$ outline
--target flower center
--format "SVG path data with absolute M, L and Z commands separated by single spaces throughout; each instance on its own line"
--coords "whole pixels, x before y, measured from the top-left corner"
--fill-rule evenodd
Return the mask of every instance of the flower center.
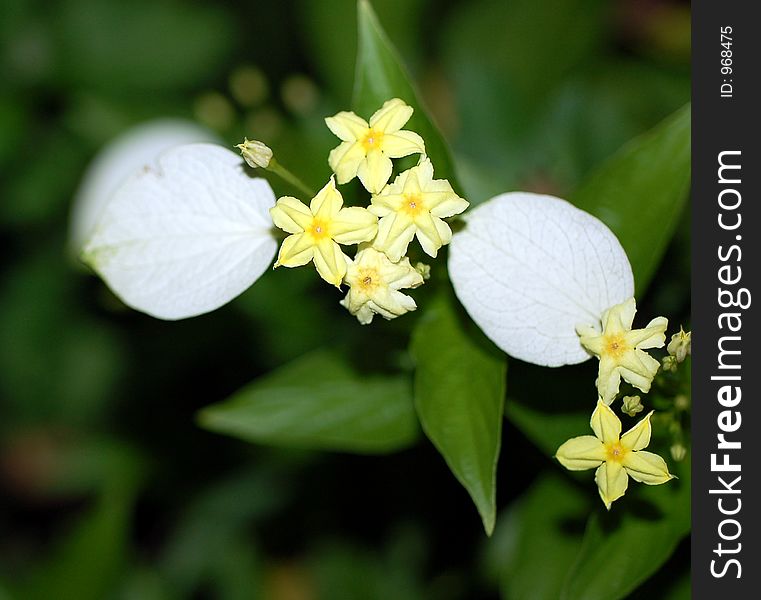
M 357 278 L 357 285 L 364 293 L 368 294 L 375 290 L 380 285 L 380 277 L 378 271 L 375 269 L 370 268 L 360 269 Z
M 368 151 L 375 148 L 379 149 L 382 143 L 384 135 L 383 131 L 370 128 L 365 135 L 361 142 L 365 150 Z
M 412 217 L 416 216 L 424 210 L 424 206 L 422 196 L 420 193 L 405 193 L 403 196 L 402 210 Z
M 618 462 L 622 462 L 627 454 L 628 454 L 629 450 L 622 445 L 619 441 L 606 445 L 607 460 L 612 461 Z
M 619 359 L 623 354 L 629 350 L 629 348 L 623 335 L 617 334 L 606 337 L 605 351 L 608 355 Z
M 319 240 L 329 236 L 328 224 L 324 221 L 320 219 L 314 218 L 311 224 L 307 229 L 306 232 L 312 236 L 315 240 Z

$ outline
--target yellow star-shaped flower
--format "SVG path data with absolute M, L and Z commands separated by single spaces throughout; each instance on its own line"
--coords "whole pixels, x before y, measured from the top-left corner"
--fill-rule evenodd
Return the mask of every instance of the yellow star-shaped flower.
M 388 181 L 392 172 L 392 158 L 399 158 L 416 153 L 425 153 L 425 146 L 422 138 L 416 133 L 401 129 L 412 115 L 413 109 L 397 97 L 384 103 L 382 107 L 371 116 L 369 123 L 352 112 L 344 111 L 325 119 L 328 128 L 343 142 L 331 151 L 329 157 L 329 165 L 336 175 L 339 184 L 344 184 L 357 176 L 369 193 L 378 193 Z
M 385 187 L 380 194 L 373 196 L 369 210 L 380 217 L 378 234 L 372 245 L 383 252 L 393 261 L 397 261 L 406 254 L 409 243 L 416 236 L 424 251 L 432 257 L 436 257 L 438 249 L 443 245 L 448 244 L 452 236 L 451 228 L 441 219 L 461 213 L 468 207 L 469 203 L 454 192 L 448 180 L 434 180 L 432 164 L 428 158 L 423 158 L 417 166 L 399 174 L 393 183 Z
M 349 262 L 345 280 L 350 287 L 348 294 L 341 302 L 362 324 L 369 324 L 376 313 L 387 319 L 391 319 L 416 309 L 416 304 L 413 299 L 398 290 L 406 288 L 416 288 L 424 283 L 423 275 L 411 265 L 408 258 L 395 263 L 390 261 L 386 255 L 370 247 L 365 247 L 360 250 L 353 261 Z
M 299 200 L 292 197 L 281 197 L 270 211 L 274 224 L 279 228 L 291 234 L 282 243 L 275 266 L 296 267 L 313 261 L 320 276 L 328 282 L 339 287 L 346 272 L 348 258 L 341 250 L 339 244 L 355 244 L 373 239 L 377 231 L 377 217 L 364 208 L 357 207 L 343 208 L 343 199 L 335 186 L 335 182 L 332 178 L 317 194 L 308 207 Z
M 605 311 L 602 316 L 603 330 L 601 334 L 595 327 L 587 325 L 577 325 L 576 331 L 584 348 L 600 360 L 597 380 L 596 384 L 600 397 L 606 404 L 610 404 L 618 393 L 621 378 L 644 392 L 648 392 L 653 379 L 660 365 L 658 361 L 646 353 L 645 349 L 662 347 L 665 342 L 665 331 L 669 322 L 663 317 L 654 318 L 644 329 L 632 330 L 632 324 L 636 309 L 636 301 L 632 298 Z
M 597 468 L 595 478 L 601 499 L 609 510 L 612 502 L 623 496 L 627 489 L 629 475 L 636 481 L 650 485 L 662 484 L 675 477 L 669 472 L 665 461 L 659 455 L 642 450 L 650 443 L 651 434 L 650 413 L 621 437 L 621 422 L 610 407 L 599 399 L 591 418 L 590 424 L 595 436 L 586 435 L 570 439 L 559 447 L 555 456 L 565 468 L 576 471 Z

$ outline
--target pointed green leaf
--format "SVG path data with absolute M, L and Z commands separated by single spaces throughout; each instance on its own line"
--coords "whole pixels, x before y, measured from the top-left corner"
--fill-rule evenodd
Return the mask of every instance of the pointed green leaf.
M 387 100 L 398 97 L 414 108 L 415 112 L 405 128 L 416 132 L 423 137 L 426 147 L 426 152 L 432 161 L 437 177 L 453 179 L 455 174 L 450 152 L 441 134 L 421 102 L 420 97 L 399 56 L 380 24 L 368 0 L 358 0 L 358 51 L 353 105 L 358 114 L 366 119 Z
M 626 251 L 632 265 L 638 296 L 645 290 L 666 249 L 684 208 L 690 183 L 691 137 L 690 105 L 686 105 L 649 132 L 633 140 L 601 166 L 572 196 L 571 202 L 598 217 L 612 229 Z
M 404 376 L 358 376 L 337 354 L 327 351 L 317 351 L 301 358 L 248 385 L 223 402 L 209 406 L 199 413 L 199 422 L 204 428 L 252 442 L 281 446 L 366 453 L 383 453 L 395 451 L 407 446 L 417 438 L 417 429 L 409 382 Z
M 628 597 L 629 593 L 653 574 L 669 559 L 679 543 L 690 532 L 690 465 L 688 460 L 670 468 L 681 478 L 658 486 L 646 486 L 630 481 L 630 488 L 637 486 L 636 490 L 629 490 L 624 498 L 616 502 L 608 513 L 601 507 L 590 517 L 576 564 L 570 573 L 562 596 L 562 600 L 615 600 Z
M 490 544 L 488 555 L 490 566 L 496 575 L 502 596 L 514 600 L 526 600 L 559 598 L 569 571 L 574 566 L 581 544 L 590 504 L 595 498 L 558 473 L 550 473 L 542 476 L 512 505 L 504 513 L 500 513 L 500 520 Z
M 496 468 L 500 447 L 505 387 L 506 359 L 474 326 L 469 328 L 460 319 L 450 299 L 442 296 L 432 302 L 413 332 L 411 349 L 416 365 L 414 387 L 416 408 L 425 433 L 444 457 L 449 467 L 471 496 L 481 516 L 486 531 L 490 536 L 495 524 L 496 480 Z

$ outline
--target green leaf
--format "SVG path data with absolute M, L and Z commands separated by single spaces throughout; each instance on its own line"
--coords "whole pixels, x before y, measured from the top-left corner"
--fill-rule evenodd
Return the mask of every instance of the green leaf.
M 71 532 L 57 542 L 57 546 L 49 557 L 37 565 L 34 571 L 22 585 L 18 596 L 30 600 L 55 598 L 85 600 L 98 600 L 108 596 L 108 592 L 112 590 L 127 567 L 127 552 L 136 487 L 134 478 L 128 477 L 123 481 L 117 481 L 107 487 L 91 510 L 84 515 Z
M 506 511 L 500 514 L 500 520 L 489 548 L 488 558 L 498 579 L 500 591 L 503 597 L 513 600 L 532 600 L 538 598 L 559 598 L 568 573 L 575 563 L 581 544 L 592 494 L 586 495 L 569 480 L 555 473 L 551 473 L 543 476 Z
M 426 151 L 434 166 L 437 177 L 454 179 L 455 173 L 449 149 L 440 132 L 428 114 L 398 54 L 380 24 L 368 0 L 358 0 L 358 49 L 353 106 L 362 117 L 367 118 L 387 100 L 398 97 L 414 108 L 415 112 L 405 128 L 419 133 L 425 141 Z
M 550 414 L 536 410 L 509 398 L 505 406 L 505 412 L 508 419 L 519 429 L 546 455 L 552 456 L 560 445 L 570 438 L 591 433 L 589 422 L 591 413 L 573 412 L 554 412 Z
M 690 461 L 684 461 L 673 469 L 681 478 L 658 486 L 645 486 L 631 482 L 630 487 L 637 485 L 636 491 L 630 490 L 625 498 L 618 501 L 609 512 L 600 509 L 590 517 L 577 561 L 569 576 L 562 600 L 614 600 L 627 597 L 629 593 L 653 574 L 668 560 L 681 540 L 689 533 L 691 520 L 690 501 Z
M 575 205 L 595 215 L 608 225 L 617 236 L 627 253 L 633 269 L 637 293 L 641 294 L 646 288 L 665 251 L 684 208 L 690 181 L 691 138 L 690 106 L 689 103 L 649 132 L 631 141 L 599 168 L 570 198 Z
M 409 382 L 405 376 L 362 376 L 355 374 L 339 356 L 329 351 L 321 350 L 305 356 L 248 385 L 223 402 L 204 408 L 199 414 L 199 422 L 204 428 L 252 442 L 281 446 L 368 453 L 387 453 L 406 447 L 416 440 L 417 430 Z
M 413 331 L 411 349 L 416 366 L 414 386 L 416 408 L 425 433 L 444 457 L 452 472 L 468 491 L 480 514 L 487 534 L 491 534 L 495 525 L 496 479 L 496 467 L 500 448 L 506 371 L 506 359 L 474 326 L 467 329 L 459 317 L 450 298 L 442 296 L 431 303 L 426 313 Z

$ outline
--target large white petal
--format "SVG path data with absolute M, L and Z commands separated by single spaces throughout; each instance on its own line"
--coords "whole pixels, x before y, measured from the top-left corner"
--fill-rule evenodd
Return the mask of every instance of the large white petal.
M 576 324 L 598 325 L 604 310 L 633 296 L 634 286 L 632 271 L 627 256 L 614 234 L 598 219 L 558 198 L 522 192 L 500 194 L 465 214 L 466 226 L 452 237 L 449 258 L 449 272 L 456 294 L 472 318 L 497 345 L 511 356 L 543 366 L 557 366 L 582 362 L 590 357 L 580 344 L 575 329 Z
M 190 121 L 178 119 L 158 119 L 137 126 L 120 135 L 101 150 L 87 168 L 75 195 L 71 210 L 70 229 L 70 244 L 77 254 L 90 236 L 104 209 L 116 190 L 126 179 L 143 166 L 157 167 L 157 158 L 163 152 L 175 146 L 203 142 L 216 142 L 217 138 L 212 132 Z
M 249 177 L 244 171 L 242 159 L 230 150 L 212 144 L 191 144 L 170 149 L 158 159 L 158 169 L 146 167 L 125 182 L 114 194 L 83 253 L 84 258 L 126 304 L 156 317 L 171 320 L 195 316 L 218 308 L 248 288 L 269 267 L 277 249 L 268 209 L 275 205 L 275 196 L 265 179 Z

